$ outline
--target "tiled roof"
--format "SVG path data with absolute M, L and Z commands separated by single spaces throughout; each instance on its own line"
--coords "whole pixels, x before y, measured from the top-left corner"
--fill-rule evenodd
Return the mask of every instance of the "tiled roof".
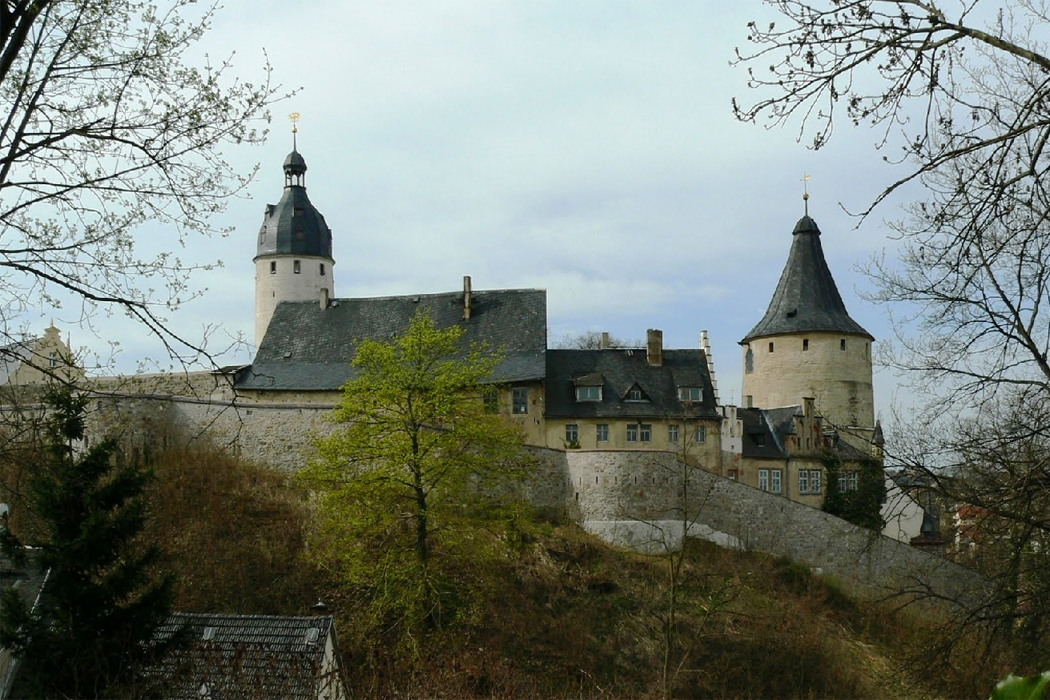
M 338 683 L 340 691 L 331 697 L 346 697 L 337 665 L 327 669 L 324 662 L 326 644 L 329 634 L 334 634 L 334 622 L 331 616 L 282 616 L 176 613 L 157 629 L 156 640 L 166 641 L 179 632 L 184 635 L 184 643 L 175 645 L 167 655 L 147 672 L 151 681 L 160 681 L 166 698 L 192 700 L 232 698 L 318 700 L 326 683 Z
M 778 435 L 767 415 L 768 411 L 757 408 L 738 408 L 737 415 L 743 424 L 742 453 L 744 457 L 750 457 L 774 459 L 785 459 L 788 455 L 784 448 L 783 435 Z M 780 432 L 783 432 L 783 426 L 780 426 Z M 795 411 L 793 407 L 788 410 Z
M 745 343 L 758 337 L 818 331 L 862 335 L 873 340 L 872 336 L 849 316 L 824 257 L 820 240 L 820 231 L 813 219 L 805 216 L 796 223 L 788 259 L 764 318 L 739 342 Z
M 264 214 L 264 220 L 259 233 L 257 256 L 284 254 L 293 254 L 315 256 L 332 259 L 332 234 L 323 216 L 309 200 L 305 186 L 297 184 L 287 184 L 277 205 L 267 205 Z M 298 152 L 293 151 L 284 162 L 286 181 L 292 173 L 297 177 L 297 183 L 306 171 L 305 161 Z
M 404 333 L 413 317 L 420 311 L 428 312 L 439 329 L 458 324 L 464 329 L 462 340 L 465 348 L 474 343 L 482 343 L 505 357 L 495 371 L 494 381 L 503 382 L 537 380 L 544 376 L 544 354 L 546 347 L 546 293 L 542 289 L 472 291 L 470 320 L 463 320 L 463 292 L 373 298 L 333 299 L 324 310 L 317 301 L 285 302 L 278 305 L 252 365 L 239 374 L 235 388 L 251 390 L 338 390 L 352 375 L 350 364 L 356 355 L 357 342 L 366 339 L 388 341 Z
M 571 417 L 666 417 L 686 414 L 691 409 L 678 398 L 678 387 L 701 387 L 703 400 L 691 408 L 693 415 L 715 418 L 720 417 L 715 407 L 714 396 L 704 352 L 700 350 L 663 350 L 663 366 L 648 365 L 645 349 L 607 349 L 603 350 L 547 350 L 545 390 L 545 414 L 548 418 Z M 575 386 L 596 386 L 596 375 L 601 375 L 602 401 L 576 401 Z M 625 401 L 626 392 L 636 383 L 649 401 Z

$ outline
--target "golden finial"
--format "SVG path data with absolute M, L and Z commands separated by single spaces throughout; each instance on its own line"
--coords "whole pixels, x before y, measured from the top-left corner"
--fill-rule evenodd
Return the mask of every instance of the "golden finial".
M 804 192 L 803 196 L 804 204 L 804 214 L 808 217 L 808 201 L 809 197 L 808 190 L 808 182 L 812 177 L 808 174 L 804 174 L 804 176 L 802 179 L 804 186 Z
M 301 118 L 301 114 L 298 112 L 293 112 L 288 115 L 289 120 L 292 122 L 293 144 L 293 151 L 297 150 L 296 133 L 297 135 L 297 124 Z

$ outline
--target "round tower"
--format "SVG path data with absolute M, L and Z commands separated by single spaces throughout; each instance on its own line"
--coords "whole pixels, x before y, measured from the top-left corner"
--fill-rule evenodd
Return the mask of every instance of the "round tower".
M 744 357 L 743 393 L 756 407 L 769 408 L 803 404 L 803 398 L 814 397 L 818 410 L 832 427 L 874 429 L 871 346 L 875 338 L 849 316 L 824 257 L 817 223 L 806 214 L 795 225 L 788 260 L 764 317 L 741 341 Z
M 258 237 L 257 254 L 254 259 L 256 270 L 255 339 L 257 347 L 261 343 L 277 305 L 283 301 L 321 300 L 322 295 L 334 296 L 334 286 L 331 232 L 324 218 L 310 202 L 305 187 L 306 162 L 293 145 L 293 150 L 284 161 L 285 186 L 282 196 L 277 205 L 267 205 Z

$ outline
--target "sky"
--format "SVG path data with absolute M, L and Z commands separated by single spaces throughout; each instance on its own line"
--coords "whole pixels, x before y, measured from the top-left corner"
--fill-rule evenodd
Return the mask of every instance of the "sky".
M 740 402 L 741 338 L 762 317 L 786 260 L 794 224 L 803 213 L 803 175 L 809 174 L 809 212 L 821 227 L 824 251 L 850 314 L 881 342 L 891 337 L 885 311 L 859 298 L 869 284 L 855 266 L 894 247 L 885 221 L 901 216 L 893 200 L 862 223 L 845 211 L 863 209 L 899 172 L 884 162 L 874 132 L 840 128 L 828 146 L 814 153 L 799 142 L 799 123 L 773 129 L 734 120 L 731 99 L 746 103 L 761 96 L 747 89 L 745 67 L 731 67 L 735 47 L 746 47 L 746 22 L 773 18 L 760 2 L 561 0 L 439 0 L 434 2 L 331 0 L 228 0 L 199 48 L 213 59 L 232 55 L 235 72 L 245 80 L 260 81 L 266 57 L 272 66 L 271 80 L 298 93 L 275 106 L 267 144 L 229 150 L 228 159 L 245 172 L 260 163 L 258 176 L 215 222 L 233 229 L 229 236 L 194 240 L 180 255 L 186 260 L 223 261 L 224 268 L 194 278 L 205 294 L 168 317 L 174 330 L 192 338 L 215 326 L 210 347 L 217 349 L 240 336 L 252 341 L 255 244 L 265 205 L 281 198 L 283 159 L 293 146 L 288 113 L 300 112 L 298 148 L 308 163 L 307 192 L 333 231 L 336 297 L 452 292 L 470 274 L 475 289 L 546 288 L 551 341 L 593 329 L 629 339 L 644 339 L 647 328 L 663 329 L 666 348 L 696 347 L 702 329 L 709 331 L 722 403 Z M 121 338 L 117 369 L 130 372 L 142 358 L 164 358 L 163 348 L 142 329 L 113 320 L 104 340 L 73 328 L 72 343 L 105 352 L 106 339 Z M 876 372 L 876 408 L 885 418 L 896 393 L 896 379 L 884 370 Z M 217 360 L 222 364 L 250 361 L 251 350 L 244 345 Z

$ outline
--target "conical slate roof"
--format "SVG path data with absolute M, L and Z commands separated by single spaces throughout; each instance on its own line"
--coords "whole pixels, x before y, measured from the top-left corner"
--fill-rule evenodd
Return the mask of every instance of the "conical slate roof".
M 259 233 L 257 256 L 289 254 L 332 258 L 332 236 L 323 216 L 309 201 L 304 182 L 304 175 L 307 169 L 305 159 L 294 149 L 287 157 L 283 165 L 286 183 L 283 194 L 277 205 L 266 205 L 264 220 Z
M 792 246 L 778 285 L 764 317 L 742 340 L 741 344 L 760 337 L 819 331 L 837 333 L 862 335 L 874 341 L 874 337 L 849 316 L 826 262 L 820 242 L 820 231 L 815 221 L 807 215 L 802 217 L 794 228 Z

